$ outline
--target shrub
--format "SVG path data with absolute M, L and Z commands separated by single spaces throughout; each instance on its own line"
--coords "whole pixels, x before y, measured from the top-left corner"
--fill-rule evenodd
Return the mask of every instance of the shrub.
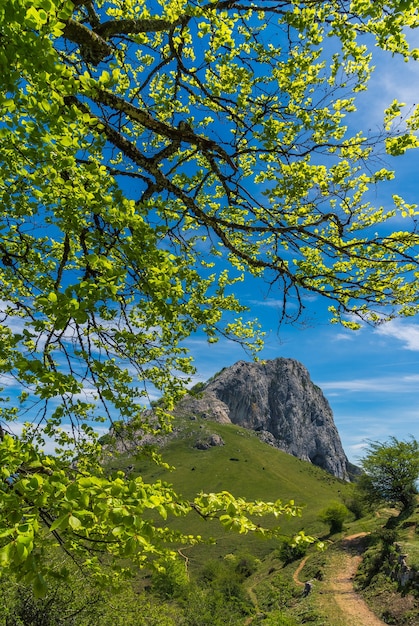
M 290 540 L 286 539 L 288 540 L 284 540 L 281 546 L 278 551 L 278 555 L 281 560 L 286 565 L 305 556 L 307 549 L 307 544 L 303 543 L 299 543 L 295 544 Z
M 189 583 L 188 575 L 183 562 L 179 560 L 175 560 L 168 564 L 164 570 L 153 573 L 152 580 L 152 587 L 155 592 L 163 598 L 167 599 L 172 598 L 179 597 L 183 592 Z
M 329 525 L 330 534 L 334 534 L 342 531 L 344 521 L 350 514 L 348 509 L 343 503 L 336 501 L 332 501 L 329 506 L 321 511 L 319 515 L 320 520 Z
M 344 498 L 344 504 L 348 509 L 354 516 L 356 520 L 360 519 L 365 515 L 368 508 L 364 493 L 356 485 L 352 485 L 348 493 Z

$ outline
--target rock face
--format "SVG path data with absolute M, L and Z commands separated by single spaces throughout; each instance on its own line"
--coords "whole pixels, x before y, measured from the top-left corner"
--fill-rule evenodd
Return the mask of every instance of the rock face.
M 230 367 L 225 369 L 204 385 L 197 396 L 190 395 L 184 398 L 177 408 L 176 413 L 194 415 L 225 423 L 231 423 L 257 431 L 263 440 L 290 454 L 319 466 L 340 479 L 348 480 L 354 468 L 348 461 L 343 449 L 330 406 L 320 389 L 312 383 L 308 372 L 302 364 L 292 359 L 279 358 L 275 360 L 258 363 L 252 363 L 241 361 Z

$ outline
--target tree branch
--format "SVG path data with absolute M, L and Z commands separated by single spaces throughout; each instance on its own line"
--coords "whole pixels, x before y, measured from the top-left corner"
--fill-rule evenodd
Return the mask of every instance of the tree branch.
M 143 126 L 159 135 L 175 141 L 185 142 L 198 147 L 205 153 L 216 153 L 223 160 L 229 164 L 231 168 L 237 171 L 237 167 L 224 149 L 216 142 L 206 137 L 196 134 L 189 125 L 182 120 L 177 128 L 155 119 L 147 112 L 137 107 L 118 96 L 108 91 L 98 89 L 95 95 L 91 96 L 94 102 L 110 107 L 123 113 L 131 120 L 138 122 Z
M 80 46 L 80 53 L 86 63 L 91 63 L 94 65 L 98 65 L 101 61 L 112 53 L 112 48 L 102 37 L 82 24 L 70 18 L 67 22 L 63 32 L 63 37 Z

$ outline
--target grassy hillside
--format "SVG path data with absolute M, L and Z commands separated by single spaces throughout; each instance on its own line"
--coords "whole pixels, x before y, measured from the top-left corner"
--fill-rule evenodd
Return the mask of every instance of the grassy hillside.
M 182 495 L 192 498 L 197 492 L 227 490 L 250 499 L 294 501 L 303 507 L 302 518 L 283 519 L 281 524 L 284 534 L 290 535 L 302 529 L 315 536 L 327 538 L 327 550 L 319 551 L 313 546 L 303 554 L 297 550 L 281 549 L 281 542 L 224 532 L 217 522 L 206 522 L 197 514 L 174 520 L 173 524 L 183 531 L 215 538 L 217 543 L 182 548 L 182 556 L 188 556 L 186 569 L 183 558 L 157 574 L 132 568 L 133 579 L 122 583 L 119 590 L 98 587 L 74 567 L 69 581 L 57 581 L 43 600 L 35 598 L 30 587 L 21 582 L 2 580 L 5 592 L 0 600 L 0 626 L 59 626 L 227 626 L 296 626 L 309 623 L 313 626 L 348 626 L 377 623 L 369 608 L 354 591 L 353 585 L 383 622 L 400 626 L 416 626 L 419 622 L 419 594 L 416 588 L 400 588 L 391 577 L 388 556 L 394 552 L 396 540 L 411 567 L 419 568 L 418 530 L 419 526 L 419 505 L 404 515 L 396 517 L 397 511 L 386 509 L 373 510 L 360 519 L 349 518 L 341 531 L 329 536 L 329 528 L 319 521 L 319 512 L 333 502 L 351 495 L 351 487 L 309 463 L 297 459 L 261 442 L 255 433 L 230 424 L 224 425 L 203 420 L 185 420 L 176 422 L 175 435 L 168 438 L 160 448 L 164 460 L 177 467 L 171 472 L 158 466 L 143 456 L 128 454 L 110 455 L 107 464 L 110 471 L 121 469 L 129 475 L 141 475 L 146 480 L 171 482 Z M 197 450 L 196 442 L 205 442 L 215 435 L 220 436 L 225 444 Z M 311 580 L 313 586 L 309 596 L 304 596 L 304 582 Z M 51 548 L 51 558 L 59 561 L 63 554 Z
M 284 534 L 290 535 L 302 529 L 310 534 L 327 539 L 327 550 L 319 551 L 312 547 L 304 554 L 282 549 L 280 541 L 224 532 L 218 522 L 206 522 L 197 514 L 174 520 L 172 524 L 183 531 L 215 538 L 217 543 L 182 548 L 182 555 L 188 557 L 187 570 L 182 559 L 164 572 L 155 573 L 133 570 L 134 580 L 123 584 L 119 590 L 98 588 L 75 569 L 70 583 L 58 581 L 46 599 L 34 599 L 31 589 L 23 584 L 3 584 L 7 590 L 0 603 L 7 626 L 59 624 L 65 626 L 116 625 L 132 626 L 296 626 L 309 623 L 313 626 L 345 626 L 374 623 L 375 617 L 354 591 L 353 583 L 380 619 L 398 626 L 417 626 L 419 613 L 419 600 L 416 588 L 400 589 L 391 577 L 387 558 L 394 550 L 395 540 L 407 555 L 408 566 L 418 568 L 419 505 L 404 515 L 396 518 L 397 511 L 386 509 L 373 510 L 360 519 L 348 518 L 341 532 L 329 536 L 329 528 L 319 521 L 319 512 L 333 501 L 350 498 L 352 487 L 309 463 L 297 459 L 261 442 L 255 433 L 230 424 L 224 425 L 203 420 L 184 419 L 176 423 L 175 435 L 168 438 L 160 448 L 164 460 L 177 467 L 171 472 L 143 457 L 130 454 L 109 455 L 108 465 L 110 471 L 121 469 L 130 475 L 140 475 L 146 480 L 171 482 L 182 495 L 192 498 L 197 492 L 229 490 L 236 495 L 252 499 L 294 501 L 303 507 L 303 517 L 280 521 Z M 220 436 L 225 444 L 197 450 L 196 442 L 205 442 L 215 435 Z M 314 587 L 307 597 L 303 594 L 304 582 L 311 580 Z M 51 552 L 52 558 L 61 559 L 61 553 Z M 364 560 L 355 576 L 364 549 Z
M 294 501 L 303 507 L 302 518 L 280 521 L 284 534 L 290 535 L 302 529 L 315 536 L 327 538 L 328 549 L 323 553 L 310 548 L 304 558 L 287 559 L 277 540 L 264 541 L 253 536 L 243 536 L 225 532 L 215 523 L 204 522 L 198 515 L 174 522 L 183 530 L 216 538 L 216 544 L 181 549 L 188 556 L 190 569 L 203 594 L 207 584 L 208 595 L 202 607 L 222 589 L 223 607 L 236 606 L 232 624 L 242 626 L 247 624 L 272 626 L 277 623 L 292 626 L 309 622 L 316 626 L 346 626 L 374 619 L 369 610 L 353 592 L 352 580 L 362 549 L 367 549 L 363 563 L 355 579 L 357 588 L 377 615 L 387 623 L 412 626 L 418 624 L 419 602 L 415 589 L 402 589 L 390 578 L 386 554 L 394 550 L 393 542 L 397 541 L 405 553 L 410 567 L 419 568 L 418 546 L 419 506 L 407 516 L 392 518 L 397 512 L 385 509 L 371 511 L 364 518 L 347 520 L 342 532 L 329 536 L 329 528 L 319 521 L 319 512 L 333 501 L 350 498 L 351 486 L 337 479 L 309 463 L 295 458 L 261 442 L 254 432 L 230 424 L 224 425 L 202 419 L 176 422 L 176 434 L 161 449 L 164 460 L 176 467 L 172 473 L 142 458 L 134 459 L 128 454 L 111 459 L 111 467 L 125 469 L 133 463 L 133 474 L 140 474 L 147 480 L 161 479 L 172 483 L 180 493 L 190 498 L 200 491 L 230 491 L 236 495 L 252 499 Z M 250 576 L 240 583 L 246 594 L 228 596 L 229 584 L 234 573 L 234 567 L 248 553 L 261 559 Z M 195 621 L 185 621 L 198 626 L 228 623 L 222 614 L 213 622 L 205 617 L 201 606 Z M 220 436 L 225 444 L 202 450 L 196 447 L 197 442 L 207 442 L 213 434 Z M 306 599 L 302 593 L 305 580 L 314 580 L 314 590 Z M 188 595 L 183 610 L 192 603 L 193 595 Z M 339 583 L 347 580 L 347 588 L 341 590 Z M 393 523 L 386 528 L 389 515 Z M 349 577 L 348 567 L 354 568 Z M 228 554 L 235 557 L 220 558 Z
M 140 474 L 147 480 L 153 481 L 159 479 L 172 483 L 181 494 L 190 498 L 201 492 L 229 490 L 236 496 L 241 496 L 251 499 L 294 501 L 304 507 L 302 518 L 283 519 L 280 523 L 285 534 L 292 534 L 302 529 L 319 537 L 328 530 L 318 519 L 318 513 L 333 500 L 339 500 L 348 489 L 348 485 L 308 462 L 302 461 L 260 441 L 254 432 L 229 424 L 221 424 L 201 419 L 176 422 L 176 436 L 170 439 L 161 450 L 164 460 L 175 467 L 175 471 L 168 471 L 141 457 L 137 459 L 127 454 L 112 458 L 109 465 L 114 469 L 133 465 L 132 475 Z M 186 519 L 174 520 L 174 525 L 190 532 L 217 539 L 217 547 L 194 548 L 189 557 L 201 560 L 203 548 L 213 556 L 246 549 L 261 557 L 277 546 L 277 542 L 262 540 L 255 537 L 244 537 L 222 531 L 216 522 L 206 522 L 197 515 Z M 225 443 L 220 446 L 213 446 L 206 450 L 200 450 L 195 447 L 198 441 L 205 441 L 213 434 L 219 435 Z

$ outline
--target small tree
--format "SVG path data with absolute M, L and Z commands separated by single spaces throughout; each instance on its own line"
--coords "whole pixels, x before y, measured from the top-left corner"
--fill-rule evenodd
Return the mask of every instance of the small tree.
M 324 509 L 320 512 L 319 517 L 323 522 L 329 525 L 330 529 L 330 534 L 334 534 L 342 531 L 344 521 L 350 514 L 350 512 L 346 506 L 342 503 L 337 501 L 332 501 L 328 507 Z
M 413 504 L 417 490 L 416 482 L 419 476 L 419 443 L 413 437 L 408 441 L 400 441 L 392 436 L 387 442 L 370 442 L 366 455 L 361 461 L 361 466 L 365 472 L 365 476 L 360 479 L 360 486 L 372 501 L 382 501 L 400 507 L 402 511 L 408 508 Z

